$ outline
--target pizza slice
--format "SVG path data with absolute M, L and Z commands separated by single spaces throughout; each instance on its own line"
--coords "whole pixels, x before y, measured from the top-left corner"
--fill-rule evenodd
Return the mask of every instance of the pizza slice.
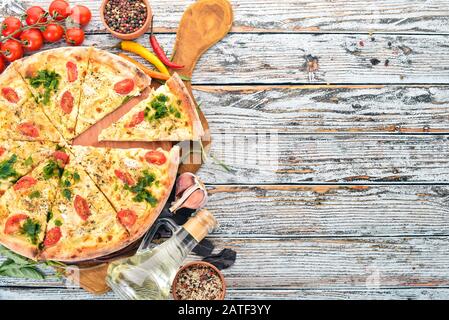
M 22 177 L 9 189 L 5 193 L 0 199 L 0 243 L 12 250 L 24 256 L 32 259 L 36 259 L 40 245 L 44 239 L 48 215 L 51 209 L 51 205 L 54 200 L 56 190 L 61 172 L 60 160 L 52 158 L 43 162 L 27 175 Z
M 6 190 L 10 188 L 16 181 L 30 172 L 43 161 L 52 155 L 52 154 L 56 149 L 57 145 L 49 142 L 32 142 L 22 141 L 0 140 L 0 196 L 4 194 Z
M 50 141 L 59 142 L 61 138 L 60 134 L 48 119 L 35 101 L 26 83 L 17 71 L 13 63 L 13 67 L 9 67 L 0 77 L 0 138 L 7 139 L 38 141 L 46 140 Z
M 66 140 L 72 140 L 75 136 L 75 128 L 78 112 L 81 90 L 81 85 L 87 72 L 89 54 L 90 50 L 82 47 L 70 47 L 68 48 L 60 48 L 46 51 L 42 53 L 40 58 L 41 64 L 40 69 L 36 66 L 22 72 L 29 84 L 41 106 L 45 114 Z M 48 86 L 55 89 L 48 91 Z
M 92 48 L 89 60 L 88 71 L 82 86 L 82 93 L 76 129 L 77 135 L 83 132 L 89 127 L 97 122 L 115 110 L 132 97 L 139 96 L 142 91 L 150 85 L 151 79 L 139 69 L 129 62 L 115 55 L 102 50 Z
M 170 194 L 175 181 L 179 163 L 179 147 L 173 147 L 170 152 L 159 149 L 155 150 L 135 149 L 101 149 L 88 147 L 72 146 L 77 163 L 81 164 L 113 205 L 117 213 L 117 219 L 130 232 L 130 242 L 135 241 L 143 235 L 158 217 Z
M 125 227 L 120 224 L 115 210 L 81 166 L 71 161 L 65 168 L 59 186 L 55 201 L 53 203 L 50 218 L 48 222 L 46 234 L 43 244 L 43 250 L 40 255 L 40 259 L 70 262 L 92 259 L 109 254 L 130 244 L 127 240 L 129 236 Z
M 200 140 L 204 133 L 195 104 L 184 84 L 178 75 L 174 74 L 167 82 L 156 91 L 153 91 L 148 98 L 142 101 L 129 112 L 110 127 L 103 130 L 99 137 L 99 141 L 182 141 L 191 140 L 195 141 Z

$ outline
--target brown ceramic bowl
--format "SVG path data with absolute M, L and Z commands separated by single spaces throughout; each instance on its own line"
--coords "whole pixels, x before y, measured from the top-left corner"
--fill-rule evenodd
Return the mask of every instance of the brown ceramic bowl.
M 226 293 L 226 283 L 224 278 L 223 275 L 220 270 L 213 265 L 207 262 L 199 261 L 194 261 L 196 262 L 192 262 L 188 263 L 179 269 L 176 275 L 172 284 L 172 293 L 174 300 L 181 300 L 177 294 L 176 292 L 178 282 L 178 278 L 181 272 L 191 267 L 198 266 L 208 267 L 216 272 L 220 279 L 222 284 L 222 293 L 218 299 L 216 300 L 224 300 Z
M 132 40 L 137 38 L 143 35 L 149 28 L 151 24 L 152 16 L 152 12 L 150 4 L 148 0 L 142 0 L 146 6 L 147 8 L 147 16 L 146 20 L 143 25 L 140 29 L 132 33 L 127 34 L 119 33 L 111 29 L 106 22 L 104 17 L 104 13 L 105 7 L 109 0 L 103 0 L 103 1 L 100 8 L 100 16 L 103 23 L 105 27 L 111 34 L 120 39 L 125 40 Z

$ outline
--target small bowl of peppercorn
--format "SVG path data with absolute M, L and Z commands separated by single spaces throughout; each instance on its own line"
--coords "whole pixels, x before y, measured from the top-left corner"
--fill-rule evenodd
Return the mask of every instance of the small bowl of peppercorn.
M 150 28 L 152 17 L 152 13 L 150 4 L 148 0 L 103 0 L 100 10 L 100 16 L 107 30 L 116 37 L 125 40 L 133 40 L 143 35 Z

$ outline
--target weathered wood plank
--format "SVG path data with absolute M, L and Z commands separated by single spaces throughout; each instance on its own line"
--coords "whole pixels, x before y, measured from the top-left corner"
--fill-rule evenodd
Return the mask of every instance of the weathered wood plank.
M 449 235 L 449 218 L 448 213 L 449 187 L 441 186 L 321 186 L 217 186 L 209 188 L 210 198 L 207 206 L 216 216 L 219 222 L 219 226 L 212 236 L 215 238 L 226 237 L 310 237 L 320 236 L 324 237 L 341 236 L 404 236 Z
M 398 132 L 417 133 L 428 132 L 449 133 L 449 86 L 274 86 L 195 86 L 195 96 L 199 102 L 213 132 L 219 130 L 231 130 L 238 133 L 243 127 L 246 131 L 277 130 L 282 133 L 377 132 Z
M 259 300 L 263 299 L 276 300 L 284 299 L 295 300 L 303 300 L 326 299 L 338 300 L 357 299 L 368 300 L 373 299 L 414 300 L 420 299 L 425 300 L 444 300 L 449 298 L 449 289 L 441 288 L 426 288 L 424 289 L 389 289 L 367 290 L 334 289 L 316 290 L 311 289 L 303 290 L 270 289 L 264 290 L 241 289 L 237 290 L 231 289 L 227 291 L 226 299 L 233 300 Z M 114 300 L 118 298 L 112 293 L 96 296 L 79 289 L 72 289 L 68 290 L 64 289 L 44 288 L 0 288 L 0 299 L 29 300 L 62 300 L 66 299 L 77 300 Z
M 449 284 L 449 274 L 446 269 L 449 262 L 449 237 L 376 237 L 374 238 L 311 238 L 301 239 L 267 238 L 253 239 L 241 238 L 229 239 L 223 238 L 214 240 L 218 248 L 228 247 L 237 251 L 238 257 L 234 267 L 223 271 L 230 289 L 355 289 L 409 288 L 422 287 L 447 288 Z M 39 285 L 37 281 L 1 278 L 0 286 L 28 286 L 32 283 Z
M 445 183 L 449 181 L 448 159 L 449 155 L 448 137 L 441 135 L 362 135 L 353 134 L 335 135 L 288 135 L 278 134 L 276 130 L 266 131 L 262 130 L 257 134 L 250 132 L 243 134 L 234 133 L 235 129 L 234 130 L 213 131 L 213 142 L 211 152 L 214 158 L 224 162 L 232 171 L 227 171 L 211 158 L 199 171 L 200 176 L 207 184 L 262 184 L 314 182 L 361 182 L 365 183 L 398 182 L 430 183 L 434 182 Z
M 305 0 L 232 0 L 235 17 L 233 32 L 373 32 L 433 32 L 444 33 L 449 32 L 449 19 L 446 13 L 449 9 L 449 2 L 445 0 L 434 0 L 430 1 L 422 0 L 370 0 L 366 1 L 358 0 L 336 0 L 332 1 L 320 0 L 311 1 Z M 151 3 L 158 32 L 175 32 L 183 12 L 195 0 L 159 0 Z M 86 5 L 92 9 L 93 19 L 87 30 L 91 32 L 104 32 L 105 30 L 100 20 L 98 9 L 101 1 L 70 0 L 70 3 Z M 51 0 L 25 0 L 25 4 L 32 5 L 40 4 L 47 7 Z
M 401 35 L 376 35 L 373 42 L 368 35 L 336 34 L 231 34 L 205 53 L 198 64 L 193 77 L 193 84 L 267 84 L 276 83 L 305 84 L 309 83 L 356 84 L 381 84 L 394 83 L 405 84 L 418 83 L 422 84 L 449 83 L 449 47 L 447 43 L 447 36 Z M 86 39 L 85 45 L 93 45 L 114 51 L 113 47 L 117 40 L 108 35 L 92 35 Z M 171 51 L 175 35 L 160 35 L 159 40 L 166 50 Z M 148 38 L 140 38 L 140 42 L 148 47 Z

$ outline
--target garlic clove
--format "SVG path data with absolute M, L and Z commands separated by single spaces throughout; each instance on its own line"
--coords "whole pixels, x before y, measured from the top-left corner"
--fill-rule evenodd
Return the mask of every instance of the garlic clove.
M 176 182 L 176 194 L 175 192 L 176 197 L 178 197 L 190 187 L 194 185 L 195 185 L 196 181 L 197 180 L 195 175 L 189 172 L 185 173 L 184 173 L 179 176 Z
M 205 190 L 201 189 L 197 189 L 192 193 L 182 205 L 183 208 L 194 209 L 196 210 L 201 208 L 206 204 L 208 197 L 207 193 Z

